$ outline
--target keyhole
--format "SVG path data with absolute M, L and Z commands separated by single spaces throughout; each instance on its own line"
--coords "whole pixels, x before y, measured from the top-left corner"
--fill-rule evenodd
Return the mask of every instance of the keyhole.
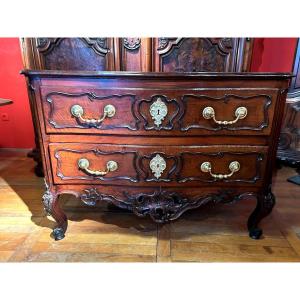
M 157 113 L 157 115 L 160 115 L 160 110 L 158 108 Z

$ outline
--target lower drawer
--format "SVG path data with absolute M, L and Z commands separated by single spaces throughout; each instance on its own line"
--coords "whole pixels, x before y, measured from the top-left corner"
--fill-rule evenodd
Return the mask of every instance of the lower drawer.
M 207 185 L 213 183 L 221 186 L 241 184 L 248 185 L 261 185 L 267 158 L 267 147 L 255 146 L 156 146 L 94 144 L 61 143 L 49 144 L 53 178 L 54 184 L 88 184 L 150 186 L 192 186 Z

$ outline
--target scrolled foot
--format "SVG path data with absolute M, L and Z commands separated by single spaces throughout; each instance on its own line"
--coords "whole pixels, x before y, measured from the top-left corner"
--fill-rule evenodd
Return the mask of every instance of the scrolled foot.
M 53 229 L 53 230 L 52 234 L 55 240 L 60 240 L 64 238 L 65 237 L 65 233 L 67 229 L 68 223 L 66 215 L 64 213 L 61 208 L 58 204 L 58 196 L 57 194 L 52 192 L 47 183 L 45 181 L 46 189 L 46 190 L 43 196 L 43 202 L 45 210 L 47 214 L 53 217 L 57 224 L 57 227 Z
M 258 194 L 257 197 L 257 204 L 254 211 L 253 211 L 248 220 L 248 226 L 249 236 L 253 239 L 258 239 L 262 236 L 262 231 L 258 226 L 259 223 L 262 219 L 270 214 L 275 204 L 275 198 L 271 191 L 270 187 L 265 193 Z
M 53 229 L 53 236 L 56 241 L 58 240 L 62 240 L 65 236 L 65 232 L 62 228 L 56 227 L 58 228 Z
M 254 229 L 250 229 L 249 232 L 249 237 L 253 239 L 257 239 L 256 240 L 260 238 L 263 232 L 260 228 L 252 228 Z

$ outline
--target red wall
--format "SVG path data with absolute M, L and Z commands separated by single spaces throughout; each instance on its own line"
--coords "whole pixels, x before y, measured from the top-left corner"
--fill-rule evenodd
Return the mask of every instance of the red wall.
M 24 76 L 20 75 L 19 72 L 23 67 L 20 47 L 18 38 L 0 38 L 0 98 L 11 99 L 14 103 L 10 105 L 0 107 L 0 148 L 30 148 L 34 147 L 34 136 L 30 110 L 28 98 Z M 7 113 L 10 121 L 2 121 L 2 113 Z
M 20 47 L 18 38 L 0 38 L 0 97 L 11 99 L 15 102 L 10 106 L 0 107 L 0 148 L 29 148 L 34 147 L 34 137 L 30 111 L 24 76 L 19 75 L 19 71 L 23 68 Z M 297 38 L 255 38 L 251 66 L 251 71 L 256 72 L 288 72 L 292 71 L 293 61 L 297 42 Z M 1 113 L 7 113 L 9 116 L 9 121 L 1 121 Z
M 298 38 L 254 38 L 254 44 L 252 58 L 251 67 L 251 71 L 256 72 L 292 72 L 294 57 Z

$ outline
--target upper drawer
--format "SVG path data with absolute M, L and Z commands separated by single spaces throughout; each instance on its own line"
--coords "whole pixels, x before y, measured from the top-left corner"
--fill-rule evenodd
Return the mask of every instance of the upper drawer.
M 210 135 L 215 134 L 220 135 L 268 135 L 271 129 L 278 90 L 254 89 L 176 89 L 99 89 L 83 87 L 57 87 L 43 86 L 41 90 L 43 111 L 47 133 L 90 133 L 136 135 L 170 135 L 174 136 L 199 135 Z

